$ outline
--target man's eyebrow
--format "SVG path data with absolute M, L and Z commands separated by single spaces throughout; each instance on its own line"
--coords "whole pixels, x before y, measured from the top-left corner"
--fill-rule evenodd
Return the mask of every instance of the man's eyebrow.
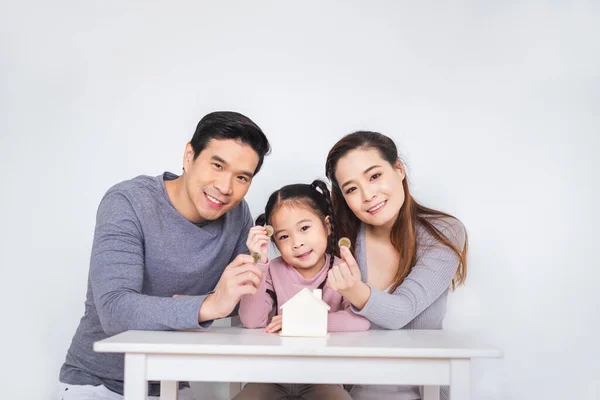
M 211 160 L 216 161 L 219 163 L 224 165 L 225 166 L 229 166 L 230 164 L 225 160 L 221 157 L 217 155 L 213 155 L 211 158 Z M 251 172 L 242 170 L 242 171 L 239 172 L 239 174 L 247 176 L 249 178 L 253 178 L 253 175 L 255 175 Z
M 213 155 L 211 158 L 211 160 L 217 161 L 222 164 L 227 165 L 229 165 L 229 163 L 225 160 L 219 156 L 217 155 Z

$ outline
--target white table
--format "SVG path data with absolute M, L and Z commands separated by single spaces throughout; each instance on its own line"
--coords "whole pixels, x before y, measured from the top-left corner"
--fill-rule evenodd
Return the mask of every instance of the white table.
M 467 335 L 446 331 L 404 330 L 395 331 L 381 330 L 347 333 L 331 333 L 328 338 L 292 338 L 236 327 L 215 327 L 205 331 L 190 332 L 128 331 L 95 343 L 94 351 L 125 353 L 125 400 L 146 400 L 148 380 L 161 381 L 161 400 L 176 400 L 178 381 L 305 383 L 424 385 L 424 400 L 438 399 L 440 385 L 450 385 L 451 400 L 470 400 L 471 359 L 483 357 L 502 357 L 500 350 L 477 341 Z

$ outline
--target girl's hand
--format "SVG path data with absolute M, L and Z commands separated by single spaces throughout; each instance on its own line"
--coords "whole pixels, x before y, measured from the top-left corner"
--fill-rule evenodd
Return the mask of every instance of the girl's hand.
M 249 230 L 248 238 L 246 243 L 247 247 L 251 254 L 254 252 L 261 254 L 260 263 L 268 263 L 268 246 L 270 239 L 266 234 L 266 230 L 264 226 L 254 226 Z
M 361 281 L 361 275 L 360 270 L 356 261 L 352 255 L 349 249 L 345 247 L 341 247 L 340 251 L 343 262 L 332 267 L 332 269 L 328 272 L 327 283 L 326 283 L 328 287 L 339 292 L 340 294 L 344 295 L 344 292 L 352 291 Z
M 270 323 L 265 327 L 264 331 L 267 333 L 274 333 L 279 332 L 282 328 L 282 317 L 281 315 L 277 315 L 272 318 L 272 319 Z

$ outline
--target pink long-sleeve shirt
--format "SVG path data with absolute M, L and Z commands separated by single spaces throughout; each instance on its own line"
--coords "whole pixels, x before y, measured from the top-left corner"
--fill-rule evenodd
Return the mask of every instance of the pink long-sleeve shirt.
M 275 301 L 267 291 L 274 291 L 277 301 L 276 315 L 281 313 L 280 307 L 304 288 L 316 289 L 327 277 L 330 256 L 328 254 L 324 266 L 314 277 L 308 279 L 303 277 L 296 269 L 289 265 L 280 257 L 273 260 L 266 264 L 258 264 L 263 273 L 257 293 L 253 295 L 243 295 L 240 302 L 239 313 L 241 321 L 245 327 L 251 329 L 265 327 L 269 321 Z M 355 331 L 364 331 L 369 329 L 370 323 L 367 319 L 354 313 L 350 308 L 350 304 L 337 292 L 325 286 L 322 292 L 322 298 L 330 307 L 328 315 L 328 332 Z M 333 264 L 338 264 L 341 260 L 336 257 Z

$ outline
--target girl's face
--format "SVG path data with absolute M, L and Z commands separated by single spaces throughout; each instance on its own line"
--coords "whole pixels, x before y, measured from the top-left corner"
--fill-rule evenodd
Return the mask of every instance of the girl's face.
M 377 149 L 356 149 L 349 152 L 338 161 L 335 172 L 335 176 L 346 202 L 355 215 L 364 223 L 376 227 L 392 227 L 397 218 L 405 199 L 405 195 L 402 183 L 405 178 L 405 172 L 399 160 L 394 167 L 382 157 Z
M 329 217 L 324 224 L 318 215 L 307 207 L 299 205 L 284 204 L 275 210 L 270 219 L 274 230 L 273 238 L 277 247 L 286 263 L 298 269 L 314 269 L 316 273 L 322 268 L 324 264 L 330 230 Z

